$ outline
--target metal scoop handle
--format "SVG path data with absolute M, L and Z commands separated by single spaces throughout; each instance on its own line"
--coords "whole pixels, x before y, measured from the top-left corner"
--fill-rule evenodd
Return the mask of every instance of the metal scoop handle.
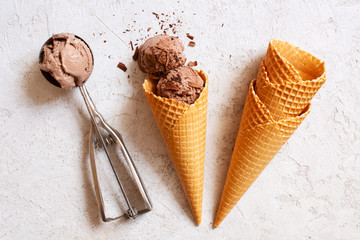
M 84 100 L 92 121 L 92 127 L 90 133 L 90 156 L 91 166 L 97 200 L 100 210 L 102 221 L 107 222 L 120 218 L 121 216 L 114 218 L 108 218 L 105 216 L 104 203 L 98 178 L 95 159 L 94 148 L 95 136 L 97 137 L 98 141 L 105 152 L 117 181 L 119 185 L 128 207 L 129 208 L 123 216 L 127 218 L 133 218 L 142 213 L 147 212 L 152 210 L 152 205 L 141 179 L 121 136 L 120 133 L 113 128 L 106 122 L 101 114 L 97 110 L 84 84 L 81 84 L 79 88 Z M 101 128 L 106 131 L 111 138 L 118 146 L 127 163 L 137 187 L 145 203 L 146 207 L 145 209 L 139 211 L 132 206 L 121 181 L 108 150 L 105 138 L 99 129 Z

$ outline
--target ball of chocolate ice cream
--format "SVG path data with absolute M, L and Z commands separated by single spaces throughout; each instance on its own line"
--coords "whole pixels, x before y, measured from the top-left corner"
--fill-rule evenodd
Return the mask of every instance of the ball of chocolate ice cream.
M 157 85 L 157 95 L 162 97 L 171 98 L 184 103 L 190 104 L 194 103 L 199 96 L 204 87 L 204 81 L 195 70 L 190 67 L 186 66 L 182 66 L 169 71 L 165 77 L 161 77 Z
M 142 44 L 139 49 L 138 63 L 141 70 L 153 76 L 160 76 L 166 73 L 167 71 L 184 65 L 186 61 L 186 58 L 183 53 L 184 49 L 184 46 L 179 38 L 171 36 L 165 35 L 158 35 L 148 39 L 144 44 Z
M 91 74 L 93 69 L 93 57 L 90 49 L 83 40 L 69 33 L 56 34 L 43 45 L 41 52 L 39 65 L 41 70 L 50 73 L 53 78 L 57 81 L 62 88 L 69 90 L 85 82 Z

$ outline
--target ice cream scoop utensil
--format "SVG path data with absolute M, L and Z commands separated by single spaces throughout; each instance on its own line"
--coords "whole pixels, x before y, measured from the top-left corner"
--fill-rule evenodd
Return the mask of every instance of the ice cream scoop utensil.
M 81 93 L 83 97 L 92 121 L 92 127 L 90 133 L 90 159 L 96 194 L 97 199 L 101 215 L 103 221 L 106 222 L 120 218 L 121 216 L 114 218 L 107 218 L 105 215 L 104 203 L 100 186 L 96 167 L 95 154 L 96 146 L 99 145 L 105 152 L 125 200 L 128 207 L 129 208 L 123 216 L 127 218 L 133 218 L 142 213 L 149 212 L 152 208 L 150 200 L 135 166 L 119 132 L 113 128 L 108 124 L 97 110 L 84 84 L 79 86 Z M 144 201 L 145 209 L 139 210 L 132 206 L 130 201 L 116 169 L 112 158 L 109 153 L 107 146 L 112 141 L 116 143 L 128 165 L 134 181 Z M 104 130 L 109 135 L 106 138 L 100 129 Z
M 67 61 L 66 56 L 71 59 L 73 64 L 67 65 L 67 68 L 75 67 L 78 63 L 80 67 L 83 60 L 77 60 L 74 55 L 62 54 L 65 49 L 76 55 L 76 47 L 67 49 L 63 48 L 60 54 L 51 55 L 54 50 L 54 41 L 55 37 L 59 37 L 68 41 L 69 37 L 80 39 L 86 46 L 91 55 L 90 59 L 91 63 L 85 79 L 79 82 L 79 76 L 75 75 L 74 80 L 76 81 L 74 86 L 78 86 L 82 95 L 91 118 L 92 125 L 90 132 L 90 157 L 91 167 L 95 189 L 98 204 L 102 220 L 105 222 L 111 221 L 122 217 L 129 218 L 134 218 L 138 215 L 152 210 L 152 206 L 150 200 L 135 166 L 120 134 L 106 122 L 101 114 L 97 110 L 85 86 L 85 82 L 91 73 L 93 64 L 93 54 L 88 44 L 81 38 L 72 34 L 58 34 L 47 40 L 40 51 L 39 62 L 48 61 L 49 64 L 44 71 L 43 68 L 41 71 L 43 75 L 49 82 L 58 87 L 64 87 L 53 77 L 54 73 L 51 73 L 52 67 L 56 68 L 57 73 L 66 72 L 63 74 L 54 74 L 57 76 L 68 77 L 69 73 L 65 71 L 65 67 L 60 65 Z M 99 182 L 98 173 L 96 166 L 95 155 L 95 150 L 100 148 L 103 149 L 109 162 L 128 208 L 123 215 L 116 217 L 106 217 L 103 197 Z M 108 145 L 116 142 L 116 145 L 119 149 L 127 166 L 134 186 L 141 197 L 143 203 L 140 210 L 136 209 L 124 187 L 124 185 L 120 178 L 121 175 L 114 164 L 114 159 L 109 152 Z M 44 46 L 50 46 L 47 50 L 51 57 L 44 60 Z M 58 62 L 56 58 L 60 58 Z M 132 199 L 136 201 L 140 199 Z

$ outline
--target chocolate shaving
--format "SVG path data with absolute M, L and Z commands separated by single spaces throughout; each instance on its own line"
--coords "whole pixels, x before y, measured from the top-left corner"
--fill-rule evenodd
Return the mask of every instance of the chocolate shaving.
M 188 90 L 184 91 L 180 94 L 185 95 L 189 95 L 190 92 L 191 94 L 191 90 Z
M 190 61 L 188 64 L 189 67 L 192 67 L 197 66 L 197 61 Z
M 132 51 L 134 50 L 133 42 L 131 40 L 130 43 Z
M 203 89 L 203 86 L 197 84 L 192 82 L 190 82 L 187 84 L 191 87 L 202 89 Z
M 165 66 L 167 66 L 169 62 L 170 58 L 169 54 L 170 56 L 170 53 L 168 51 L 160 47 L 156 46 L 156 48 L 166 53 L 166 59 Z M 155 55 L 154 52 L 153 55 Z
M 133 60 L 136 61 L 137 61 L 139 54 L 139 49 L 140 48 L 136 47 L 135 52 L 133 56 Z
M 189 39 L 193 40 L 194 38 L 194 36 L 193 36 L 188 33 L 186 34 Z
M 126 72 L 127 68 L 125 65 L 126 64 L 124 64 L 120 62 L 119 62 L 117 66 L 117 67 L 125 72 Z
M 168 52 L 166 52 L 166 57 L 167 57 L 165 65 L 166 67 L 168 65 L 170 58 Z
M 150 79 L 156 81 L 160 79 L 160 76 L 159 76 L 152 74 L 149 73 L 149 75 Z
M 191 47 L 194 47 L 196 45 L 194 41 L 190 41 L 188 45 Z
M 180 88 L 173 83 L 172 82 L 168 82 L 164 87 L 164 89 L 173 90 L 178 91 L 176 90 L 180 90 Z

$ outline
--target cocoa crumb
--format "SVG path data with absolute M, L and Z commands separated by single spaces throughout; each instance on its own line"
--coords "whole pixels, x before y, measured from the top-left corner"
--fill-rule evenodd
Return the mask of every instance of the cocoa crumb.
M 136 47 L 135 52 L 133 56 L 133 60 L 136 61 L 137 61 L 139 53 L 139 49 L 140 48 Z
M 194 41 L 190 41 L 188 45 L 191 47 L 194 47 L 196 45 Z
M 104 44 L 105 43 L 108 41 L 104 40 Z
M 146 30 L 149 31 L 151 30 L 151 27 L 150 27 Z
M 125 72 L 126 72 L 127 68 L 125 65 L 126 64 L 124 64 L 120 62 L 119 62 L 117 66 L 117 67 Z
M 194 36 L 193 36 L 188 33 L 186 35 L 189 39 L 193 40 L 194 38 Z
M 190 61 L 188 64 L 189 67 L 192 67 L 197 66 L 197 61 Z

